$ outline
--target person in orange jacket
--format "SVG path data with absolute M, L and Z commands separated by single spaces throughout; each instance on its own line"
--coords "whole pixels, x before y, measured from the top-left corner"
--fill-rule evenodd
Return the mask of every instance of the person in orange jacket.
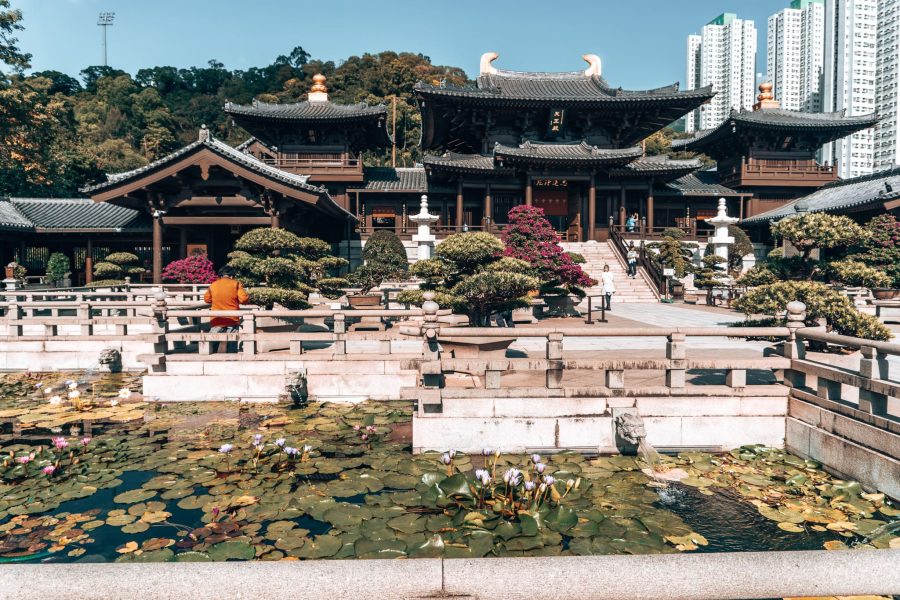
M 219 278 L 211 284 L 204 297 L 205 302 L 211 304 L 211 311 L 229 311 L 238 310 L 241 304 L 245 304 L 249 301 L 249 297 L 242 284 L 234 278 L 234 272 L 232 268 L 226 265 L 219 270 Z M 237 317 L 212 317 L 210 333 L 220 333 L 237 332 L 241 320 Z M 237 342 L 227 342 L 226 352 L 237 352 Z M 216 353 L 219 349 L 219 343 L 213 342 L 212 352 Z

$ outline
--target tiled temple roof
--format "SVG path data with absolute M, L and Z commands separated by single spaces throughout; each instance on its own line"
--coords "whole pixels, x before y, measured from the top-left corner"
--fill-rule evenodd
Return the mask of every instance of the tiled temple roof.
M 7 198 L 0 198 L 0 231 L 20 231 L 22 232 L 34 230 L 34 225 L 27 217 L 17 210 L 16 206 Z
M 254 99 L 251 105 L 244 105 L 225 102 L 224 111 L 228 114 L 234 116 L 244 116 L 282 121 L 306 121 L 329 122 L 378 118 L 386 117 L 387 111 L 385 105 L 370 106 L 366 103 L 344 105 L 326 101 L 288 103 L 284 104 L 262 102 Z
M 152 228 L 150 217 L 146 212 L 111 204 L 95 202 L 88 198 L 10 198 L 7 203 L 24 216 L 34 229 L 39 232 L 71 232 L 75 231 L 94 232 L 149 232 Z
M 855 178 L 842 180 L 828 184 L 812 193 L 774 209 L 743 220 L 744 224 L 760 224 L 778 220 L 802 212 L 823 212 L 840 214 L 845 211 L 865 208 L 870 205 L 876 207 L 885 202 L 900 199 L 900 166 L 893 169 Z
M 532 103 L 552 103 L 560 105 L 585 104 L 635 104 L 680 101 L 696 101 L 697 106 L 714 96 L 711 86 L 700 89 L 681 91 L 677 84 L 650 90 L 637 91 L 611 87 L 600 75 L 587 76 L 581 71 L 556 73 L 536 72 L 523 72 L 499 70 L 495 73 L 486 73 L 478 76 L 475 86 L 436 86 L 420 82 L 415 85 L 415 91 L 424 96 L 467 99 L 503 104 Z
M 499 162 L 518 163 L 557 163 L 591 165 L 623 165 L 642 155 L 641 146 L 619 149 L 602 149 L 583 142 L 577 143 L 542 143 L 526 142 L 515 147 L 496 144 L 494 148 L 494 155 Z
M 746 195 L 718 183 L 718 174 L 714 171 L 696 171 L 665 183 L 662 188 L 657 188 L 654 193 L 658 195 L 689 196 L 703 196 L 730 197 Z
M 649 156 L 640 158 L 621 167 L 610 170 L 611 176 L 627 177 L 652 175 L 657 176 L 677 176 L 686 175 L 702 167 L 702 162 L 698 159 L 672 159 L 662 156 Z
M 717 127 L 696 133 L 693 137 L 673 140 L 672 148 L 678 150 L 703 151 L 709 147 L 735 135 L 739 135 L 742 129 L 764 129 L 788 132 L 794 131 L 808 133 L 818 133 L 822 139 L 817 138 L 816 142 L 821 141 L 820 145 L 849 135 L 854 132 L 874 126 L 878 122 L 878 118 L 874 113 L 860 116 L 847 116 L 843 112 L 821 113 L 811 113 L 771 108 L 752 111 L 743 110 L 739 111 L 733 110 L 727 119 Z

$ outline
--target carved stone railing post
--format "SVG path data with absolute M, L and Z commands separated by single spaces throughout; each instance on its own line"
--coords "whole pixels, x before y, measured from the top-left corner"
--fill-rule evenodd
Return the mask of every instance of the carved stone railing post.
M 797 335 L 797 330 L 804 327 L 806 315 L 806 305 L 798 301 L 792 301 L 787 304 L 787 321 L 786 325 L 789 330 L 789 335 L 783 346 L 783 353 L 786 358 L 800 360 L 805 359 L 805 346 L 803 340 L 799 339 Z M 792 369 L 787 369 L 784 376 L 786 383 L 793 387 L 806 387 L 806 373 Z
M 256 354 L 257 350 L 256 333 L 256 319 L 253 313 L 242 314 L 241 323 L 241 340 L 243 348 L 243 354 L 252 356 Z
M 7 334 L 11 337 L 18 337 L 23 335 L 23 328 L 20 321 L 23 315 L 22 308 L 13 300 L 8 306 L 6 314 L 6 318 L 8 325 Z
M 666 352 L 666 358 L 669 359 L 669 366 L 666 372 L 666 385 L 671 388 L 684 388 L 686 384 L 686 336 L 682 333 L 672 333 L 667 337 Z
M 421 365 L 422 383 L 425 388 L 437 389 L 443 386 L 443 374 L 439 341 L 440 326 L 437 320 L 437 314 L 439 306 L 434 300 L 434 292 L 424 292 L 424 301 L 422 306 L 423 320 L 422 330 L 423 338 L 423 359 Z
M 861 377 L 870 380 L 874 379 L 885 380 L 889 379 L 889 365 L 886 354 L 870 346 L 864 346 L 860 348 L 862 356 L 860 362 L 859 373 Z M 859 387 L 859 409 L 874 415 L 883 416 L 887 414 L 887 403 L 888 399 L 886 395 Z
M 80 324 L 80 331 L 82 336 L 93 336 L 93 324 L 91 307 L 90 303 L 83 303 L 78 306 L 77 313 L 77 317 Z
M 164 290 L 160 290 L 153 294 L 153 314 L 152 329 L 154 333 L 159 334 L 158 340 L 154 345 L 154 352 L 161 354 L 165 354 L 168 350 L 168 342 L 166 335 L 169 329 L 168 322 L 168 316 L 167 295 Z M 211 351 L 209 343 L 200 342 L 198 347 L 200 354 L 210 354 Z
M 342 313 L 338 313 L 334 315 L 334 354 L 339 355 L 346 355 L 346 316 Z
M 546 355 L 548 363 L 546 374 L 546 387 L 550 389 L 557 389 L 562 387 L 563 367 L 563 333 L 550 333 L 547 338 Z

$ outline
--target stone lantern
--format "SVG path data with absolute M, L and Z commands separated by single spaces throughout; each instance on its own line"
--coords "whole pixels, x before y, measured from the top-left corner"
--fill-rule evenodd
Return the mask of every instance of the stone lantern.
M 436 238 L 430 231 L 430 226 L 438 221 L 439 217 L 428 212 L 428 204 L 427 195 L 422 194 L 421 199 L 420 210 L 418 214 L 409 216 L 409 220 L 417 224 L 418 228 L 417 234 L 412 237 L 412 241 L 418 244 L 417 260 L 427 260 L 431 257 Z
M 734 237 L 729 235 L 728 227 L 738 222 L 738 218 L 727 216 L 726 198 L 720 198 L 718 204 L 718 212 L 717 216 L 711 219 L 707 220 L 707 223 L 715 227 L 714 235 L 709 239 L 709 243 L 713 245 L 715 255 L 725 259 L 726 262 L 721 264 L 721 268 L 727 271 L 728 250 L 730 245 L 735 242 Z

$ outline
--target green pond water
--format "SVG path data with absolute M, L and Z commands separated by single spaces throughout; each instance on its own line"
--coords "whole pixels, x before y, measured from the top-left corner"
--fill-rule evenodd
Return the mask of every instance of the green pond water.
M 665 487 L 643 471 L 648 465 L 633 457 L 588 457 L 571 453 L 542 456 L 410 454 L 412 404 L 404 401 L 357 404 L 316 404 L 303 407 L 225 403 L 152 404 L 141 401 L 138 376 L 87 377 L 70 374 L 17 374 L 0 377 L 0 562 L 47 562 L 277 560 L 351 558 L 525 556 L 900 547 L 900 510 L 881 494 L 867 494 L 856 483 L 836 480 L 813 463 L 774 449 L 747 446 L 725 454 L 689 453 L 661 458 L 665 473 L 682 479 Z

